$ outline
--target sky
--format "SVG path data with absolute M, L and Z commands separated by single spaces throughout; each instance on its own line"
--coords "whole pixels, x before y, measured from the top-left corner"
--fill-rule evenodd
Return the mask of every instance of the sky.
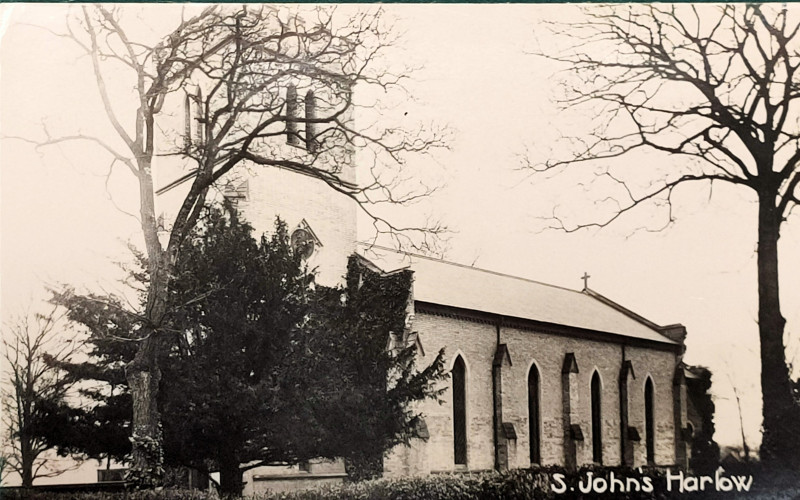
M 562 44 L 547 31 L 541 21 L 578 15 L 575 5 L 418 5 L 383 5 L 403 35 L 389 56 L 419 67 L 405 84 L 413 97 L 392 111 L 410 120 L 446 124 L 453 133 L 449 148 L 415 165 L 415 171 L 442 186 L 438 192 L 400 217 L 431 213 L 449 227 L 446 259 L 580 290 L 584 271 L 591 276 L 588 286 L 658 324 L 682 323 L 688 328 L 686 362 L 712 368 L 718 443 L 741 446 L 739 415 L 732 387 L 739 389 L 744 432 L 751 447 L 759 442 L 760 406 L 757 325 L 755 200 L 748 193 L 716 185 L 712 196 L 706 191 L 678 191 L 675 206 L 676 224 L 661 232 L 636 232 L 632 229 L 655 219 L 647 209 L 602 230 L 567 233 L 543 229 L 543 219 L 556 207 L 580 206 L 586 194 L 578 185 L 580 178 L 569 173 L 553 178 L 521 170 L 521 154 L 549 155 L 560 136 L 580 128 L 587 117 L 559 109 L 554 103 L 563 69 L 532 52 L 553 49 Z M 31 303 L 38 307 L 47 287 L 67 283 L 88 289 L 116 289 L 119 271 L 113 262 L 127 259 L 126 242 L 141 240 L 136 220 L 124 211 L 135 212 L 136 195 L 131 176 L 120 170 L 107 177 L 109 160 L 98 150 L 72 144 L 38 150 L 27 142 L 5 138 L 0 143 L 0 310 L 5 323 Z M 67 5 L 2 5 L 0 14 L 0 131 L 3 136 L 43 137 L 43 126 L 52 134 L 75 132 L 109 133 L 86 61 L 70 43 L 47 30 L 59 30 L 67 13 Z M 782 309 L 786 318 L 790 358 L 800 354 L 800 274 L 800 221 L 786 223 L 780 240 Z M 138 28 L 145 36 L 180 14 L 178 5 L 154 5 L 147 9 Z M 119 79 L 115 97 L 121 111 L 128 110 L 132 86 Z M 670 159 L 646 154 L 631 161 L 665 166 Z

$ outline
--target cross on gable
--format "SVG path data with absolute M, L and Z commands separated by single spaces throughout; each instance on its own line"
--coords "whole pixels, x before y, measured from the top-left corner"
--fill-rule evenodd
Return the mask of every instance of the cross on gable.
M 582 289 L 587 290 L 588 288 L 588 280 L 591 276 L 587 274 L 589 273 L 584 272 L 584 274 L 581 278 L 584 282 L 584 288 Z

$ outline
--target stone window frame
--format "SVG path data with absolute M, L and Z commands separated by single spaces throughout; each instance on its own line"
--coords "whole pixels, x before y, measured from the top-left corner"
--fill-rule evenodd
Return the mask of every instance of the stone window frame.
M 542 371 L 535 359 L 530 362 L 527 370 L 526 383 L 526 398 L 528 402 L 527 411 L 529 421 L 527 426 L 529 445 L 528 457 L 531 465 L 541 465 L 542 461 L 541 445 L 542 441 L 543 415 L 542 408 Z M 536 369 L 537 383 L 537 417 L 536 428 L 538 432 L 537 439 L 537 447 L 538 461 L 534 461 L 531 453 L 532 449 L 532 430 L 530 410 L 531 409 L 530 398 L 530 376 L 533 369 Z
M 285 96 L 286 110 L 286 143 L 291 146 L 303 149 L 310 153 L 316 153 L 318 144 L 316 123 L 309 121 L 316 119 L 317 101 L 315 93 L 313 89 L 308 89 L 301 100 L 296 83 L 289 83 L 286 88 Z M 305 137 L 301 136 L 299 124 L 305 120 L 304 133 Z M 301 111 L 300 105 L 301 101 L 303 106 Z

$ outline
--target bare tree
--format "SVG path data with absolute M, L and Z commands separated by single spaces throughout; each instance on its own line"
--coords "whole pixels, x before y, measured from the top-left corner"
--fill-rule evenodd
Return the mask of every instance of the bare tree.
M 59 326 L 59 317 L 55 309 L 48 314 L 22 315 L 6 326 L 3 333 L 3 364 L 7 377 L 2 386 L 3 427 L 5 432 L 4 468 L 19 474 L 23 487 L 30 487 L 36 478 L 56 476 L 64 471 L 51 456 L 45 454 L 51 447 L 39 436 L 44 414 L 52 404 L 63 400 L 72 385 L 50 361 L 68 361 L 77 349 L 77 344 L 63 338 L 63 333 Z
M 172 274 L 182 240 L 192 231 L 213 185 L 236 167 L 277 167 L 312 176 L 344 196 L 348 196 L 372 217 L 377 232 L 425 246 L 441 227 L 397 227 L 373 211 L 373 203 L 409 203 L 433 191 L 422 184 L 410 189 L 403 172 L 408 154 L 423 154 L 444 145 L 442 132 L 431 126 L 413 130 L 373 123 L 357 130 L 350 118 L 355 107 L 353 92 L 372 88 L 384 93 L 400 88 L 406 74 L 403 68 L 392 70 L 380 63 L 383 51 L 395 42 L 380 10 L 339 17 L 331 9 L 305 8 L 301 16 L 285 7 L 263 6 L 211 7 L 183 20 L 153 43 L 134 38 L 139 18 L 126 28 L 124 9 L 100 5 L 79 7 L 78 15 L 67 20 L 67 32 L 59 34 L 77 43 L 91 60 L 92 75 L 110 127 L 117 137 L 110 139 L 80 134 L 45 138 L 36 147 L 80 140 L 93 144 L 110 155 L 112 168 L 128 169 L 138 184 L 140 224 L 146 247 L 149 281 L 145 311 L 137 335 L 140 340 L 137 358 L 127 366 L 126 374 L 134 401 L 132 479 L 143 485 L 157 484 L 163 472 L 157 398 L 160 375 L 157 359 L 164 338 L 163 325 Z M 156 211 L 156 193 L 179 188 L 184 191 L 166 240 L 158 239 L 163 227 Z M 154 183 L 154 158 L 165 157 L 182 165 L 183 175 L 158 191 Z M 349 182 L 343 174 L 355 153 L 371 166 L 372 180 L 360 185 Z M 128 103 L 116 101 L 108 82 L 127 77 L 124 89 L 135 89 L 135 113 L 129 117 L 120 112 Z M 175 119 L 185 111 L 185 123 Z
M 742 412 L 741 399 L 736 385 L 731 378 L 730 374 L 728 372 L 728 377 L 732 387 L 737 406 L 737 410 L 739 419 L 740 429 L 745 462 L 750 462 L 750 448 L 747 442 L 743 422 L 743 416 Z
M 7 471 L 9 467 L 8 452 L 10 445 L 6 443 L 6 439 L 0 436 L 1 441 L 0 442 L 0 486 L 2 486 L 3 482 L 7 475 Z
M 725 373 L 732 390 L 736 404 L 740 430 L 744 462 L 750 462 L 750 447 L 747 442 L 745 431 L 744 422 L 740 389 L 740 385 L 734 379 L 734 371 L 726 359 L 721 360 L 725 366 Z
M 556 33 L 569 37 L 571 46 L 558 54 L 540 54 L 569 66 L 571 78 L 561 105 L 590 109 L 596 126 L 587 136 L 573 139 L 574 154 L 567 158 L 539 162 L 529 158 L 525 166 L 536 171 L 557 171 L 585 166 L 594 174 L 593 187 L 600 187 L 603 206 L 612 208 L 604 217 L 598 209 L 589 221 L 567 221 L 554 210 L 551 225 L 570 232 L 589 227 L 603 227 L 643 204 L 665 208 L 665 226 L 673 221 L 671 198 L 679 186 L 722 183 L 754 193 L 758 204 L 758 278 L 761 387 L 763 398 L 763 458 L 773 463 L 792 463 L 798 461 L 792 402 L 784 343 L 784 324 L 779 298 L 778 243 L 781 226 L 790 216 L 800 197 L 800 122 L 797 108 L 800 101 L 798 23 L 784 7 L 749 4 L 710 6 L 634 5 L 584 8 L 584 19 L 573 23 L 552 25 Z M 666 168 L 660 172 L 653 164 L 625 163 L 623 159 L 640 160 L 639 150 L 664 154 Z M 643 185 L 637 181 L 648 172 L 651 181 Z

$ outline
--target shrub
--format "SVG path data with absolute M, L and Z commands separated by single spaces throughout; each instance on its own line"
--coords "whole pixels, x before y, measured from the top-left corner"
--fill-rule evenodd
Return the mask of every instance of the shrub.
M 705 499 L 745 497 L 749 500 L 779 498 L 793 499 L 800 498 L 800 488 L 776 489 L 771 481 L 755 479 L 753 489 L 758 491 L 747 493 L 725 492 L 705 491 L 691 492 L 667 491 L 666 471 L 662 469 L 632 469 L 617 467 L 584 467 L 576 473 L 569 473 L 561 467 L 550 466 L 536 469 L 510 471 L 502 473 L 460 474 L 448 474 L 409 478 L 389 478 L 358 483 L 336 485 L 289 493 L 278 493 L 267 496 L 264 500 L 467 500 L 485 500 L 501 499 L 506 500 L 564 500 L 603 499 L 636 500 L 701 498 Z M 606 491 L 583 493 L 580 488 L 586 489 L 588 478 L 601 478 L 597 485 Z M 611 476 L 625 484 L 624 491 L 620 491 L 618 481 L 614 492 L 608 488 Z M 562 485 L 555 478 L 562 478 L 564 491 L 557 493 L 552 486 Z M 649 478 L 652 489 L 645 487 L 645 478 Z
M 752 491 L 747 493 L 704 491 L 694 493 L 667 491 L 666 471 L 661 469 L 629 469 L 617 467 L 584 467 L 576 473 L 569 473 L 558 465 L 541 468 L 494 473 L 443 474 L 420 477 L 388 478 L 352 483 L 330 484 L 311 489 L 287 493 L 274 493 L 261 497 L 256 500 L 514 500 L 587 500 L 592 499 L 647 500 L 697 499 L 800 500 L 800 487 L 790 477 L 780 481 L 765 471 L 751 468 L 746 470 L 729 471 L 728 475 L 754 475 Z M 30 496 L 7 496 L 6 492 L 2 493 L 3 500 L 15 500 L 19 498 L 41 500 L 217 500 L 217 495 L 204 492 L 179 490 L 85 493 L 35 493 Z M 653 491 L 606 491 L 602 493 L 583 493 L 579 489 L 581 479 L 585 490 L 587 478 L 603 478 L 607 483 L 612 474 L 618 479 L 631 478 L 631 486 L 636 479 L 642 484 L 647 476 L 653 485 Z M 558 485 L 557 477 L 561 477 L 566 487 L 564 493 L 555 493 L 552 485 Z
M 95 492 L 77 491 L 54 491 L 38 490 L 26 491 L 21 488 L 3 488 L 0 492 L 0 496 L 4 500 L 217 500 L 219 496 L 210 492 L 194 490 L 173 490 L 169 489 L 161 490 L 117 491 L 99 491 Z

